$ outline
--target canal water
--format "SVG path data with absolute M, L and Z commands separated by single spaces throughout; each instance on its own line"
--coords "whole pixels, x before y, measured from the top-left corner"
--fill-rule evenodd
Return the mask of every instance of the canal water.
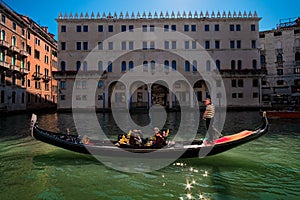
M 126 200 L 137 199 L 233 199 L 298 199 L 300 195 L 300 120 L 270 120 L 270 129 L 268 134 L 256 140 L 221 154 L 201 159 L 181 159 L 159 170 L 146 173 L 126 173 L 109 168 L 91 156 L 78 154 L 42 143 L 31 138 L 29 131 L 30 115 L 22 115 L 1 117 L 0 126 L 0 200 L 25 199 L 44 199 L 48 200 L 57 199 L 61 200 L 68 199 L 122 199 Z M 252 129 L 259 126 L 261 117 L 258 112 L 228 112 L 223 132 L 225 134 L 235 133 L 245 129 Z M 68 128 L 75 132 L 75 126 L 70 113 L 39 114 L 39 126 L 52 131 L 63 131 Z M 100 124 L 111 133 L 117 133 L 111 137 L 116 136 L 119 130 L 114 126 L 112 114 L 97 114 Z M 147 114 L 132 114 L 132 120 L 141 125 L 147 124 L 149 120 Z M 166 126 L 177 127 L 179 118 L 176 113 L 169 113 Z M 201 120 L 197 137 L 203 137 L 205 123 Z

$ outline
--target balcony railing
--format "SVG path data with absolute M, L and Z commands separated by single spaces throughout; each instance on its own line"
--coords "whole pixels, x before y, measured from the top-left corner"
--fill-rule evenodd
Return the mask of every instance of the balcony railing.
M 0 67 L 2 67 L 6 69 L 10 69 L 10 64 L 8 62 L 4 61 L 0 61 Z
M 11 66 L 10 64 L 10 69 L 13 71 L 20 72 L 21 67 L 14 64 L 12 64 Z
M 295 66 L 300 66 L 300 61 L 295 61 Z
M 51 77 L 47 75 L 44 75 L 43 78 L 42 78 L 45 83 L 48 83 L 51 79 Z
M 107 79 L 107 75 L 106 72 L 100 71 L 52 71 L 52 74 L 55 79 L 68 78 L 85 77 L 94 78 Z
M 29 70 L 25 68 L 21 68 L 20 71 L 21 73 L 27 75 L 29 72 Z
M 4 40 L 0 40 L 0 45 L 3 49 L 3 47 L 6 48 L 6 49 L 10 47 L 9 43 L 8 42 Z
M 10 47 L 11 51 L 19 53 L 20 51 L 20 49 L 18 47 L 13 45 L 13 46 Z
M 34 72 L 33 76 L 32 74 L 34 80 L 40 80 L 42 78 L 42 74 L 41 74 L 38 72 Z
M 244 75 L 249 76 L 254 76 L 263 75 L 267 74 L 267 70 L 265 69 L 244 69 L 240 70 L 224 69 L 220 69 L 219 71 L 222 76 L 233 76 L 238 75 L 243 76 L 241 75 L 246 76 Z
M 298 52 L 296 51 L 300 52 L 300 47 L 294 47 L 294 52 Z
M 28 52 L 24 50 L 20 50 L 20 52 L 19 52 L 22 56 L 27 57 L 29 56 L 29 53 Z

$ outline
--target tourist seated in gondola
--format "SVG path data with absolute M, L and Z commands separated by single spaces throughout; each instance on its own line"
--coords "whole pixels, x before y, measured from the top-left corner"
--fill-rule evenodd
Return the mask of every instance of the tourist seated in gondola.
M 153 147 L 158 148 L 160 148 L 164 146 L 165 144 L 166 146 L 166 142 L 164 137 L 163 136 L 163 132 L 158 129 L 159 128 L 154 128 L 155 136 L 155 141 Z

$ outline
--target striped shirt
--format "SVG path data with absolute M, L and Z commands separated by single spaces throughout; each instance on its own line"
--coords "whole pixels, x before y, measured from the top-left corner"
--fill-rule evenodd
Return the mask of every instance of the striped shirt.
M 215 107 L 212 105 L 207 105 L 206 109 L 207 113 L 206 118 L 213 118 L 215 113 Z

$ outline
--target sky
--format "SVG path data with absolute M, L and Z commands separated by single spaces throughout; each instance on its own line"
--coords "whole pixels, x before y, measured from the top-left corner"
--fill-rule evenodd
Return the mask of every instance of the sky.
M 119 13 L 134 12 L 147 13 L 156 11 L 159 13 L 168 11 L 170 14 L 173 10 L 176 14 L 179 10 L 182 14 L 183 11 L 187 12 L 192 11 L 193 14 L 196 11 L 205 13 L 207 10 L 210 14 L 213 10 L 216 13 L 225 11 L 226 13 L 235 11 L 248 12 L 246 13 L 257 11 L 258 16 L 262 18 L 260 22 L 260 31 L 270 30 L 276 27 L 280 19 L 294 18 L 300 16 L 299 4 L 298 0 L 287 0 L 283 1 L 273 0 L 197 0 L 108 0 L 110 1 L 102 0 L 26 0 L 0 0 L 1 2 L 3 1 L 13 9 L 20 14 L 29 16 L 41 26 L 45 26 L 49 27 L 49 31 L 57 36 L 57 24 L 55 20 L 60 13 L 74 13 L 84 13 L 88 12 L 89 14 L 98 12 L 102 13 L 115 12 Z

